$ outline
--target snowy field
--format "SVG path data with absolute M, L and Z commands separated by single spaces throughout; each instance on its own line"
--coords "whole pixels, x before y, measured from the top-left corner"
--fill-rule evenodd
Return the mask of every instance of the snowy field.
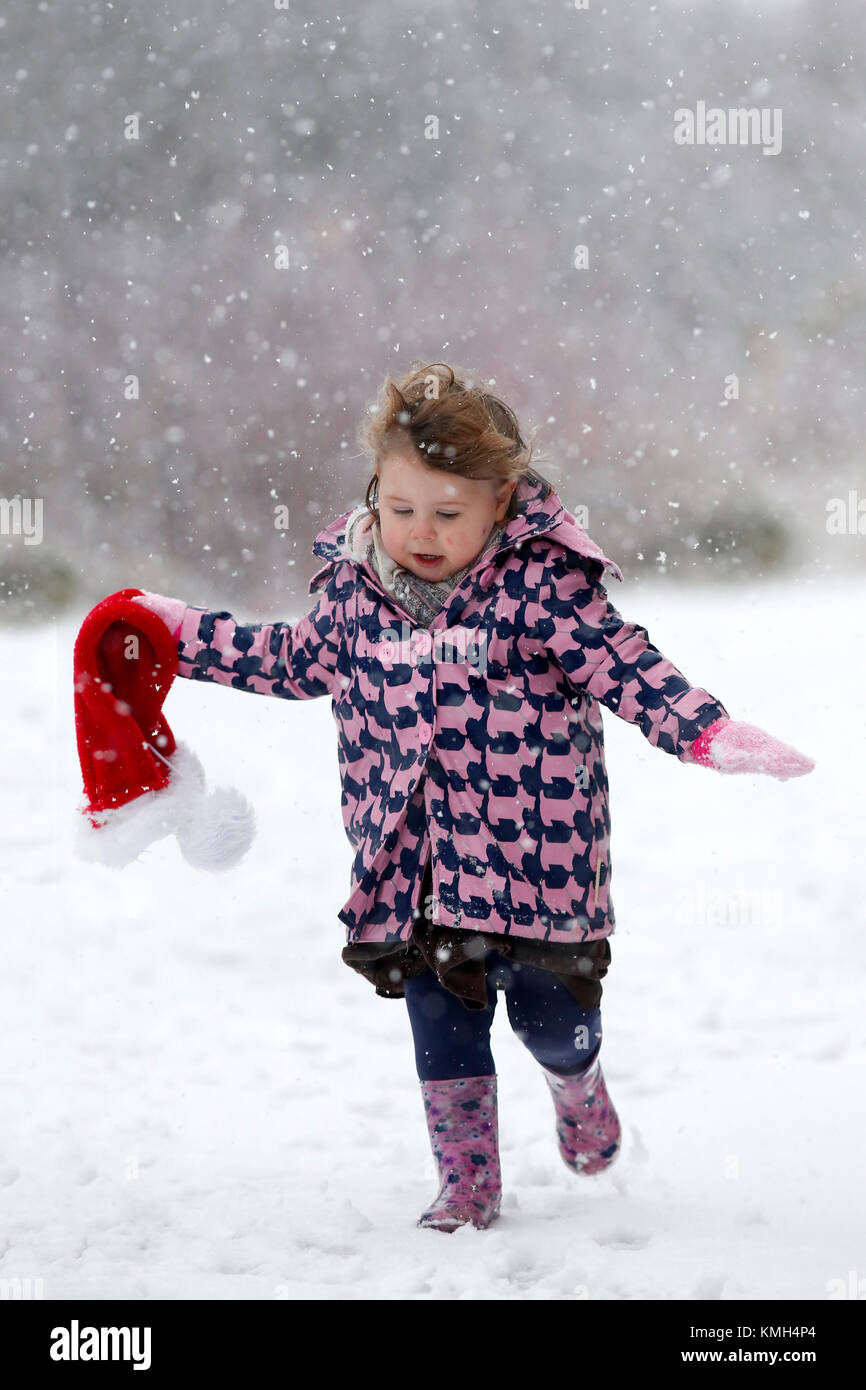
M 260 833 L 243 865 L 221 876 L 191 871 L 170 838 L 121 873 L 75 860 L 70 835 L 81 783 L 73 735 L 72 642 L 83 615 L 27 632 L 0 628 L 4 741 L 0 870 L 5 937 L 0 991 L 4 1054 L 0 1088 L 0 1279 L 41 1279 L 44 1299 L 826 1299 L 828 1280 L 866 1277 L 863 1189 L 866 935 L 863 910 L 866 646 L 863 591 L 814 571 L 794 581 L 715 590 L 609 581 L 610 596 L 690 678 L 722 699 L 733 717 L 756 723 L 816 758 L 816 771 L 799 781 L 723 777 L 652 750 L 638 730 L 605 712 L 613 824 L 612 894 L 618 921 L 603 1001 L 605 1075 L 624 1127 L 623 1153 L 609 1172 L 587 1179 L 569 1173 L 557 1154 L 552 1103 L 538 1067 L 510 1030 L 502 994 L 494 1025 L 504 1189 L 502 1217 L 486 1231 L 431 1232 L 413 1224 L 437 1191 L 404 1002 L 383 999 L 340 961 L 350 858 L 340 816 L 335 735 L 328 701 L 285 702 L 177 680 L 165 707 L 174 734 L 195 746 L 212 781 L 240 786 L 256 805 Z M 246 621 L 292 617 L 292 612 L 236 613 Z

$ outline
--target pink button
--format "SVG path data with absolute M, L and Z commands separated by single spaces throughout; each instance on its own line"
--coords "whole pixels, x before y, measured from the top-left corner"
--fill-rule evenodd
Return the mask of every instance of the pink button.
M 430 739 L 432 734 L 432 728 L 430 724 L 422 721 L 419 726 L 419 732 L 422 740 L 426 741 Z

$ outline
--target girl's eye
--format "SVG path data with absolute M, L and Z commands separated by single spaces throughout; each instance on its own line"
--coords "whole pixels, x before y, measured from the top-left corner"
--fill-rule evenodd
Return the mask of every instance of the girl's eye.
M 393 514 L 401 516 L 411 514 L 411 510 L 392 508 Z M 445 519 L 456 519 L 459 514 L 455 513 L 440 512 L 438 514 Z

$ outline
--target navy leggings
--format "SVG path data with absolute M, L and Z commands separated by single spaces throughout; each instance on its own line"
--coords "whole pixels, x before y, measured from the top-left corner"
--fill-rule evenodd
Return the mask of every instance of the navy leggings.
M 601 1046 L 601 1009 L 583 1009 L 569 991 L 548 971 L 507 960 L 493 949 L 485 953 L 488 1005 L 483 1009 L 468 1010 L 459 998 L 441 985 L 432 970 L 404 980 L 404 990 L 414 1041 L 417 1073 L 421 1081 L 495 1074 L 495 1066 L 490 1047 L 490 1032 L 497 1001 L 496 981 L 501 981 L 505 991 L 508 1016 L 513 1031 L 538 1062 L 551 1071 L 564 1075 L 578 1073 L 590 1064 Z

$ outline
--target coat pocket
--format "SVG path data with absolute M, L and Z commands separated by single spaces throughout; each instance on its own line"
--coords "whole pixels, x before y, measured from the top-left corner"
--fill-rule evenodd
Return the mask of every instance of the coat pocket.
M 592 876 L 587 899 L 588 907 L 591 914 L 607 910 L 610 869 L 607 839 L 593 841 L 589 860 Z

